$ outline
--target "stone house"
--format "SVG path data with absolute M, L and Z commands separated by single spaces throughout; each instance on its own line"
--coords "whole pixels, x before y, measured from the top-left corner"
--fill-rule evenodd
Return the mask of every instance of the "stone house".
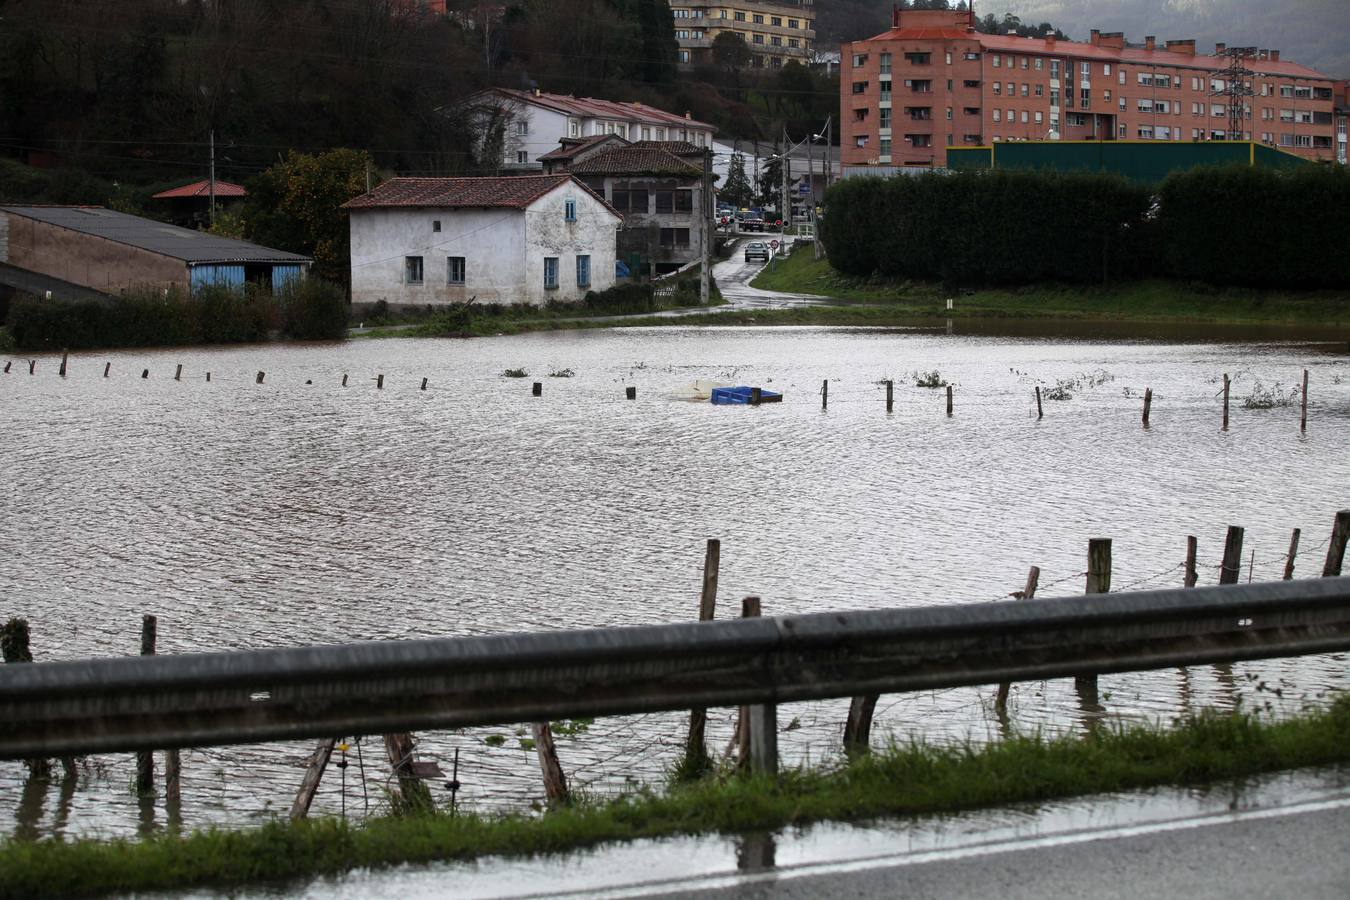
M 547 172 L 570 172 L 624 215 L 624 224 L 618 235 L 618 256 L 634 275 L 657 275 L 669 273 L 701 258 L 704 241 L 710 239 L 710 198 L 704 194 L 704 164 L 709 151 L 685 142 L 627 141 L 612 134 L 582 139 L 564 139 L 558 149 L 539 157 Z

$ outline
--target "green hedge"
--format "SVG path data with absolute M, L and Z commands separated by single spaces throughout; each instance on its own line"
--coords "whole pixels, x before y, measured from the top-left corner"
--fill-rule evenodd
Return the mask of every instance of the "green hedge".
M 1159 188 L 1159 219 L 1168 270 L 1175 277 L 1219 284 L 1264 287 L 1329 288 L 1344 287 L 1350 279 L 1350 171 L 1340 165 L 1309 165 L 1283 171 L 1240 166 L 1198 168 L 1170 175 Z
M 1155 191 L 1111 174 L 1005 170 L 928 173 L 914 177 L 848 178 L 831 187 L 820 231 L 833 267 L 847 275 L 940 280 L 949 285 L 1013 285 L 1046 282 L 1100 282 L 1125 278 L 1166 276 L 1228 285 L 1310 288 L 1344 286 L 1350 266 L 1350 243 L 1339 238 L 1350 233 L 1350 172 L 1339 166 L 1305 166 L 1287 171 L 1235 166 L 1197 168 L 1173 174 Z
M 220 286 L 204 287 L 190 294 L 182 290 L 133 292 L 106 300 L 61 301 L 20 296 L 11 303 L 7 323 L 17 347 L 34 350 L 77 349 L 257 342 L 267 340 L 275 332 L 294 339 L 338 339 L 346 333 L 347 305 L 340 289 L 317 279 L 307 279 L 276 294 L 252 286 L 242 291 Z
M 943 280 L 947 284 L 1014 284 L 1040 281 L 1095 282 L 1136 274 L 1144 260 L 1150 233 L 1148 189 L 1113 175 L 1010 171 L 968 172 L 901 177 L 845 179 L 832 187 L 827 198 L 828 214 L 821 222 L 821 235 L 833 265 L 847 274 Z

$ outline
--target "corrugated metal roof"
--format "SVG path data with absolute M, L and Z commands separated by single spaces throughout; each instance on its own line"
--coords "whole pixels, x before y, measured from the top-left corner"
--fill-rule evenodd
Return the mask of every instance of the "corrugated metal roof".
M 163 191 L 152 195 L 152 199 L 203 198 L 208 198 L 211 192 L 210 183 L 206 180 L 202 180 L 176 188 Z M 217 198 L 243 197 L 247 195 L 246 188 L 236 184 L 217 180 L 215 184 L 215 194 Z
M 4 205 L 0 210 L 55 226 L 135 247 L 192 264 L 224 262 L 310 262 L 309 257 L 264 247 L 255 244 L 180 227 L 99 207 L 83 206 L 26 206 Z

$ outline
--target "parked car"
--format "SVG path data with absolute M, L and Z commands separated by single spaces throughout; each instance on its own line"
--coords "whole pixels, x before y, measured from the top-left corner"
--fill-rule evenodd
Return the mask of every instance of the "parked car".
M 751 241 L 746 244 L 744 252 L 744 258 L 747 263 L 754 259 L 760 259 L 766 262 L 770 259 L 772 252 L 767 244 L 762 241 Z

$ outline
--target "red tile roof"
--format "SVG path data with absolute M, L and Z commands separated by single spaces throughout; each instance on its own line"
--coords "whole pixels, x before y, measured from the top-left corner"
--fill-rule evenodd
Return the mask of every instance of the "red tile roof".
M 634 142 L 633 147 L 659 149 L 675 155 L 690 155 L 703 153 L 703 149 L 687 141 L 665 141 L 643 140 Z
M 879 41 L 974 40 L 986 51 L 1052 55 L 1126 64 L 1160 65 L 1216 71 L 1226 68 L 1229 62 L 1225 57 L 1169 51 L 1162 47 L 1153 50 L 1128 46 L 1121 49 L 1081 42 L 978 33 L 956 28 L 926 27 L 893 28 L 862 42 Z M 1258 74 L 1332 80 L 1329 76 L 1305 66 L 1284 60 L 1249 59 L 1244 63 Z
M 537 157 L 537 161 L 548 161 L 569 159 L 593 146 L 611 139 L 626 145 L 626 140 L 615 135 L 606 134 L 580 139 L 564 138 L 560 147 Z
M 525 209 L 536 200 L 558 187 L 569 182 L 597 199 L 618 217 L 623 218 L 607 202 L 569 174 L 495 177 L 449 178 L 394 178 L 342 205 L 342 209 L 403 208 L 488 208 Z
M 568 172 L 588 174 L 664 175 L 694 177 L 700 175 L 701 171 L 668 152 L 657 148 L 630 146 L 601 151 L 568 166 Z
M 496 92 L 518 102 L 529 103 L 580 118 L 600 118 L 642 122 L 660 126 L 678 126 L 715 131 L 713 125 L 638 103 L 629 103 L 589 98 L 578 98 L 566 95 L 501 88 L 492 88 L 485 92 Z
M 151 199 L 204 198 L 210 197 L 210 184 L 208 180 L 202 180 L 180 187 L 153 194 Z M 215 184 L 215 194 L 217 198 L 243 197 L 247 195 L 245 188 L 236 184 L 217 180 Z

